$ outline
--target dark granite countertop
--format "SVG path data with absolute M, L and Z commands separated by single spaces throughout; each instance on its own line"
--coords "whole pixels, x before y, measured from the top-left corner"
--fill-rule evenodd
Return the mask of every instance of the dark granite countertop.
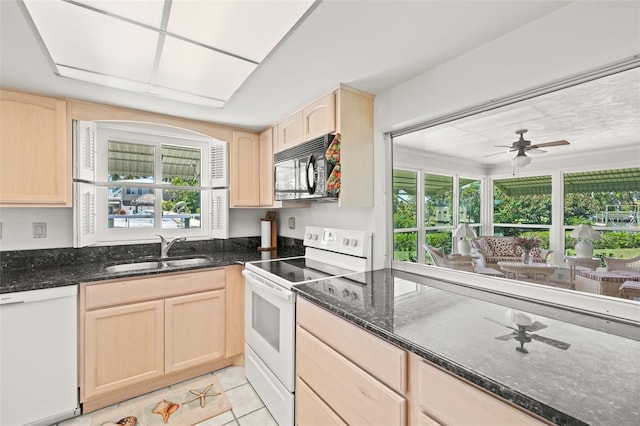
M 394 344 L 406 349 L 556 424 L 565 425 L 640 425 L 640 324 L 589 314 L 478 289 L 424 276 L 396 270 L 385 269 L 343 278 L 336 278 L 296 285 L 293 290 L 300 296 Z M 521 345 L 513 338 L 514 324 L 510 316 L 513 312 L 523 313 L 530 319 L 546 326 L 528 334 L 537 336 L 523 345 L 528 354 L 515 350 Z M 564 350 L 563 342 L 571 345 Z
M 143 260 L 150 257 L 155 259 L 159 254 L 159 244 L 144 244 L 125 246 L 96 247 L 79 249 L 60 249 L 0 252 L 0 293 L 5 293 L 43 289 L 80 284 L 78 283 L 136 276 L 154 275 L 162 273 L 228 266 L 234 264 L 258 260 L 262 259 L 262 253 L 257 250 L 259 240 L 254 238 L 241 238 L 229 240 L 192 241 L 176 244 L 169 255 L 173 257 L 183 257 L 206 256 L 212 261 L 202 265 L 177 267 L 166 269 L 111 273 L 105 272 L 104 267 L 109 265 Z M 300 240 L 288 240 L 279 243 L 277 257 L 291 257 L 305 254 Z

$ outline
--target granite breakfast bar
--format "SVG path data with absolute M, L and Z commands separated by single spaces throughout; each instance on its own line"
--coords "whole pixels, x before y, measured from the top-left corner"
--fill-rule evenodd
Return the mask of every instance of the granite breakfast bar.
M 298 296 L 366 330 L 372 334 L 412 353 L 554 424 L 579 425 L 640 425 L 640 364 L 637 360 L 640 349 L 640 325 L 635 322 L 591 314 L 461 285 L 424 275 L 389 269 L 384 269 L 349 277 L 335 278 L 297 285 L 294 289 Z M 530 340 L 519 343 L 515 319 L 541 323 L 525 334 Z

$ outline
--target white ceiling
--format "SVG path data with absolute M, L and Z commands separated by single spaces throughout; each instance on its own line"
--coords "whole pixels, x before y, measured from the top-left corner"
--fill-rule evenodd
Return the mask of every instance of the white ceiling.
M 223 108 L 209 108 L 100 86 L 54 75 L 46 55 L 17 0 L 2 0 L 0 4 L 0 83 L 5 86 L 105 103 L 259 130 L 263 129 L 342 83 L 347 84 L 375 95 L 558 9 L 571 2 L 567 1 L 328 1 L 316 2 L 310 11 L 265 59 L 234 94 Z M 96 37 L 74 21 L 68 21 L 66 25 L 77 30 L 79 39 Z M 175 7 L 197 7 L 199 1 L 173 0 Z M 198 27 L 211 25 L 211 18 L 191 22 L 195 34 Z M 139 53 L 132 48 L 126 52 L 133 60 Z M 245 1 L 247 11 L 255 6 L 255 2 Z M 183 64 L 185 73 L 190 72 L 188 64 Z M 273 7 L 278 7 L 279 2 L 274 0 Z
M 259 65 L 222 108 L 213 108 L 105 87 L 55 75 L 44 51 L 17 0 L 0 0 L 0 85 L 48 94 L 105 103 L 257 130 L 262 130 L 342 83 L 376 95 L 501 37 L 567 5 L 573 1 L 549 1 L 529 0 L 507 1 L 462 0 L 388 1 L 341 1 L 327 0 L 314 3 L 310 10 Z M 505 155 L 482 157 L 500 150 L 492 145 L 509 145 L 517 139 L 515 131 L 521 128 L 530 129 L 525 138 L 535 143 L 567 139 L 572 145 L 549 148 L 546 157 L 589 150 L 607 143 L 609 147 L 638 142 L 640 93 L 640 78 L 637 71 L 623 83 L 622 91 L 617 84 L 572 89 L 573 95 L 566 91 L 443 126 L 401 137 L 408 144 L 430 150 L 435 142 L 447 139 L 434 150 L 443 154 L 491 164 L 505 161 Z M 212 23 L 208 16 L 189 23 L 195 35 Z M 172 0 L 175 7 L 197 7 L 198 1 Z M 184 64 L 184 73 L 199 72 Z M 93 36 L 77 29 L 79 38 Z M 246 1 L 247 11 L 254 6 L 254 2 Z
M 542 148 L 545 152 L 536 154 L 534 150 L 526 154 L 535 161 L 601 151 L 633 146 L 640 150 L 640 67 L 629 70 L 503 107 L 394 138 L 394 145 L 414 152 L 418 151 L 436 153 L 440 156 L 472 160 L 477 164 L 505 164 L 517 154 L 495 145 L 510 146 L 520 137 L 514 131 L 521 129 L 529 130 L 523 137 L 533 145 L 560 140 L 568 140 L 570 145 Z

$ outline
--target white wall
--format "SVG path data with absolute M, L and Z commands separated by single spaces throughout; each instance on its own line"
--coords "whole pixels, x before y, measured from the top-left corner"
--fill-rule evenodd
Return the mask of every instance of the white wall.
M 577 1 L 455 59 L 376 96 L 375 109 L 375 128 L 382 132 L 404 127 L 515 93 L 640 54 L 640 1 Z
M 0 241 L 0 250 L 16 250 L 73 247 L 73 216 L 71 208 L 0 208 L 0 221 L 2 225 L 2 235 Z M 46 223 L 46 238 L 33 238 L 33 222 L 40 223 Z
M 2 225 L 2 234 L 0 240 L 0 250 L 6 251 L 13 250 L 44 249 L 55 248 L 68 248 L 73 246 L 73 213 L 71 208 L 0 208 L 0 221 Z M 266 209 L 230 209 L 230 237 L 247 237 L 260 235 L 260 219 L 266 215 Z M 33 222 L 47 222 L 47 238 L 33 238 Z

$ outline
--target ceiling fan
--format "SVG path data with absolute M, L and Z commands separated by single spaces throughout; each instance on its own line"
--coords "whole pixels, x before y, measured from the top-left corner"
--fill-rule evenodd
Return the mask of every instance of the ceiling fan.
M 513 339 L 519 342 L 521 346 L 514 348 L 518 351 L 525 354 L 529 352 L 524 346 L 525 343 L 529 343 L 535 340 L 552 346 L 562 350 L 567 350 L 571 345 L 564 342 L 532 333 L 546 328 L 548 326 L 538 321 L 533 321 L 529 316 L 522 312 L 509 309 L 505 315 L 518 327 L 516 328 L 489 317 L 483 317 L 494 323 L 505 327 L 514 331 L 507 335 L 495 337 L 498 340 L 505 341 Z
M 520 138 L 510 146 L 500 145 L 496 145 L 496 147 L 510 148 L 507 152 L 517 152 L 516 156 L 513 159 L 513 164 L 523 168 L 531 162 L 531 158 L 526 155 L 526 152 L 537 155 L 545 153 L 546 151 L 539 148 L 544 147 L 548 147 L 565 145 L 569 145 L 569 142 L 565 140 L 560 140 L 551 142 L 536 144 L 532 145 L 530 140 L 525 140 L 523 136 L 528 130 L 526 129 L 521 129 L 514 132 L 520 136 Z M 503 151 L 499 153 L 491 154 L 484 156 L 486 157 L 504 153 Z

